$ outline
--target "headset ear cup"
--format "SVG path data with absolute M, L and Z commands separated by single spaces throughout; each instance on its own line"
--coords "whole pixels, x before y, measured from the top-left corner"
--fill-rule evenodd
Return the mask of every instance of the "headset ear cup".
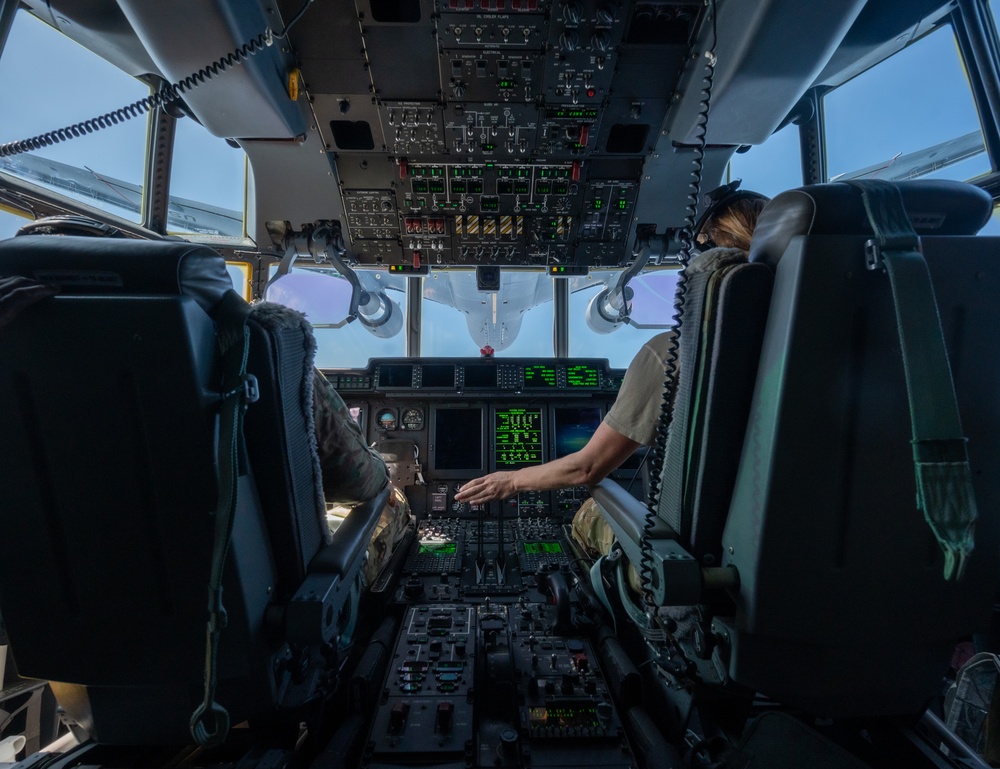
M 714 216 L 740 200 L 762 200 L 766 203 L 771 199 L 762 194 L 752 191 L 739 189 L 742 180 L 737 179 L 727 184 L 717 188 L 706 194 L 705 198 L 708 203 L 706 208 L 698 219 L 694 227 L 693 236 L 696 239 L 707 222 Z
M 736 179 L 728 183 L 715 188 L 704 195 L 705 209 L 695 224 L 692 236 L 696 239 L 701 232 L 706 222 L 718 211 L 722 210 L 725 205 L 729 205 L 731 201 L 738 192 L 742 179 Z

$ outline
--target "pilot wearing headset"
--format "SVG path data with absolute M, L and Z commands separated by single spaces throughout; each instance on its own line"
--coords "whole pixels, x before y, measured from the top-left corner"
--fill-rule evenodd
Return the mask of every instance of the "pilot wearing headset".
M 515 496 L 519 491 L 538 491 L 598 483 L 630 456 L 639 446 L 653 446 L 662 399 L 661 395 L 668 351 L 675 332 L 668 331 L 648 339 L 630 364 L 615 402 L 587 444 L 579 451 L 543 464 L 510 471 L 495 472 L 470 481 L 456 494 L 456 501 L 479 504 Z M 756 192 L 739 189 L 740 179 L 710 192 L 706 197 L 707 207 L 695 226 L 695 240 L 702 251 L 687 269 L 695 268 L 697 263 L 737 251 L 745 258 L 758 217 L 769 198 Z M 588 507 L 586 502 L 574 522 L 574 532 L 590 525 L 587 521 L 577 522 Z M 577 537 L 590 549 L 608 550 L 593 543 L 594 536 Z M 610 531 L 602 531 L 595 537 L 610 546 Z

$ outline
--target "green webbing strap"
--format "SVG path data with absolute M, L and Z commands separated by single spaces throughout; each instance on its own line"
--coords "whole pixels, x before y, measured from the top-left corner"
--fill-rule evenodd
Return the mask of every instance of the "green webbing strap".
M 944 552 L 944 576 L 946 580 L 961 580 L 974 545 L 974 528 L 978 517 L 964 437 L 936 301 L 926 263 L 919 249 L 919 239 L 908 220 L 899 190 L 894 184 L 878 180 L 850 181 L 861 190 L 863 202 L 876 238 L 868 244 L 869 270 L 884 264 L 889 279 L 895 308 L 910 409 L 916 484 L 916 502 Z
M 214 314 L 223 368 L 223 375 L 218 442 L 218 503 L 215 512 L 215 530 L 210 579 L 204 677 L 204 700 L 191 716 L 190 725 L 191 735 L 199 746 L 220 745 L 226 738 L 230 726 L 228 711 L 215 700 L 219 636 L 226 623 L 227 617 L 222 598 L 222 577 L 232 531 L 236 504 L 239 467 L 238 450 L 246 405 L 257 400 L 257 385 L 255 377 L 245 374 L 250 338 L 245 324 L 251 307 L 233 291 L 229 291 L 224 296 Z

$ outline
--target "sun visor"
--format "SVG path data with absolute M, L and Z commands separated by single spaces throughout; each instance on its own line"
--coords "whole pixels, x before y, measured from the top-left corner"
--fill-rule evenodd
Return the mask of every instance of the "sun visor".
M 293 66 L 285 45 L 279 39 L 272 45 L 254 44 L 255 53 L 247 58 L 233 56 L 226 66 L 215 66 L 251 41 L 258 40 L 270 26 L 281 29 L 281 22 L 256 2 L 205 3 L 200 0 L 182 0 L 152 3 L 141 0 L 120 0 L 119 5 L 164 78 L 172 83 L 177 83 L 198 72 L 211 73 L 199 85 L 183 94 L 183 100 L 209 132 L 219 137 L 256 139 L 289 140 L 304 136 L 307 127 L 304 100 L 294 102 L 288 95 L 288 79 Z

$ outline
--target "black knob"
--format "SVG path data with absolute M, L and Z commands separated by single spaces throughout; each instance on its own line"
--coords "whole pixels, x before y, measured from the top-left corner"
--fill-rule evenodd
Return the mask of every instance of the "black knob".
M 517 730 L 512 728 L 506 728 L 501 731 L 499 736 L 501 741 L 500 750 L 503 755 L 509 757 L 515 757 L 518 753 L 518 745 L 519 739 Z
M 416 577 L 410 577 L 404 585 L 404 595 L 408 598 L 414 599 L 421 597 L 424 593 L 424 586 L 421 580 Z

